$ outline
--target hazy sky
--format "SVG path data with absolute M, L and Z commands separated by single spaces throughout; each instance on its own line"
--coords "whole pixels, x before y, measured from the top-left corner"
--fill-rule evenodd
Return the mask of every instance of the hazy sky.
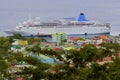
M 27 19 L 30 14 L 33 17 L 39 16 L 41 19 L 42 20 L 48 19 L 49 20 L 58 18 L 69 17 L 77 17 L 81 12 L 85 13 L 88 19 L 91 20 L 95 20 L 104 22 L 108 22 L 111 23 L 112 27 L 112 30 L 120 31 L 120 0 L 0 0 L 0 25 L 4 25 L 9 27 L 10 28 L 14 28 L 18 23 L 23 21 Z M 6 28 L 2 27 L 0 28 L 4 29 Z

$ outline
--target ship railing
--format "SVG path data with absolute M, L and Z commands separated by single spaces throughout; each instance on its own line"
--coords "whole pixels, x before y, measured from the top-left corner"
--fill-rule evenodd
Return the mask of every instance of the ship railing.
M 94 27 L 98 26 L 101 27 L 110 27 L 110 23 L 96 23 L 95 22 Z

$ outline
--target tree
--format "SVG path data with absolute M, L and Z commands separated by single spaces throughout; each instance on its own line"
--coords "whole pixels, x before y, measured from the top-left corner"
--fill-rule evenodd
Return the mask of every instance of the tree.
M 5 73 L 7 71 L 8 65 L 6 61 L 4 60 L 0 60 L 0 71 L 1 73 Z
M 18 34 L 13 34 L 13 36 L 8 36 L 9 40 L 9 43 L 12 43 L 14 39 L 25 39 L 25 37 L 24 37 L 20 34 L 16 33 Z
M 98 54 L 96 53 L 98 53 L 98 49 L 93 45 L 88 45 L 80 49 L 80 51 L 74 50 L 69 51 L 71 52 L 67 52 L 66 57 L 68 61 L 72 61 L 75 66 L 78 67 L 82 67 L 86 66 L 86 64 L 92 61 L 95 61 L 97 58 Z
M 114 58 L 114 62 L 109 64 L 109 69 L 110 67 L 109 72 L 110 78 L 113 80 L 119 80 L 120 78 L 120 58 L 118 57 L 117 56 L 115 60 Z
M 8 62 L 7 58 L 8 54 L 9 56 L 8 51 L 8 50 L 10 47 L 9 39 L 6 37 L 0 37 L 0 73 L 1 79 L 6 75 L 8 67 L 9 67 L 8 64 L 7 60 Z
M 96 60 L 98 57 L 98 50 L 94 45 L 90 44 L 87 45 L 80 50 L 81 55 L 82 54 L 86 62 L 96 61 Z M 84 57 L 85 53 L 86 55 L 86 57 Z
M 77 71 L 79 71 L 79 76 L 78 74 L 79 78 L 78 80 L 89 80 L 88 76 L 91 74 L 92 74 L 92 69 L 87 67 L 83 68 L 81 68 Z
M 109 67 L 106 65 L 100 65 L 97 63 L 93 62 L 91 66 L 91 68 L 92 72 L 89 74 L 88 75 L 88 79 L 86 80 L 111 80 L 109 74 L 109 69 L 108 71 Z
M 41 44 L 41 42 L 46 42 L 46 40 L 42 38 L 35 38 L 31 37 L 33 38 L 27 38 L 28 44 L 32 44 L 36 43 L 37 44 Z
M 0 37 L 0 48 L 6 50 L 8 50 L 10 47 L 9 38 L 5 37 Z
M 119 44 L 115 44 L 105 43 L 101 43 L 100 46 L 101 47 L 100 50 L 100 55 L 102 55 L 104 57 L 110 56 L 118 54 L 118 53 L 120 50 L 120 45 Z

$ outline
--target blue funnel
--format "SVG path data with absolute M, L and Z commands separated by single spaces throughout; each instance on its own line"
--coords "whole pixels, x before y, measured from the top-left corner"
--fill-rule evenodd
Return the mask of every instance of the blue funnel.
M 78 18 L 79 23 L 80 22 L 84 22 L 88 21 L 85 16 L 84 13 L 80 13 L 79 17 Z

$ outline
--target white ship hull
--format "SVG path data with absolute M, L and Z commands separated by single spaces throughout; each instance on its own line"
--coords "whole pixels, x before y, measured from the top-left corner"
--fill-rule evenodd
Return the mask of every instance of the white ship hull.
M 42 35 L 40 36 L 45 35 L 51 35 L 58 32 L 64 32 L 69 36 L 67 37 L 72 36 L 77 36 L 81 37 L 83 34 L 83 37 L 86 33 L 88 36 L 93 35 L 93 36 L 97 35 L 95 36 L 100 35 L 109 35 L 110 33 L 110 29 L 106 27 L 99 27 L 101 26 L 97 27 L 89 26 L 90 27 L 86 26 L 81 26 L 83 27 L 77 26 L 70 26 L 62 28 L 56 27 L 58 28 L 54 27 L 49 28 L 39 27 L 32 27 L 28 28 L 24 27 L 21 29 L 20 30 L 8 31 L 8 33 L 12 35 L 13 34 L 19 33 L 23 36 L 31 36 L 32 35 L 33 36 Z

